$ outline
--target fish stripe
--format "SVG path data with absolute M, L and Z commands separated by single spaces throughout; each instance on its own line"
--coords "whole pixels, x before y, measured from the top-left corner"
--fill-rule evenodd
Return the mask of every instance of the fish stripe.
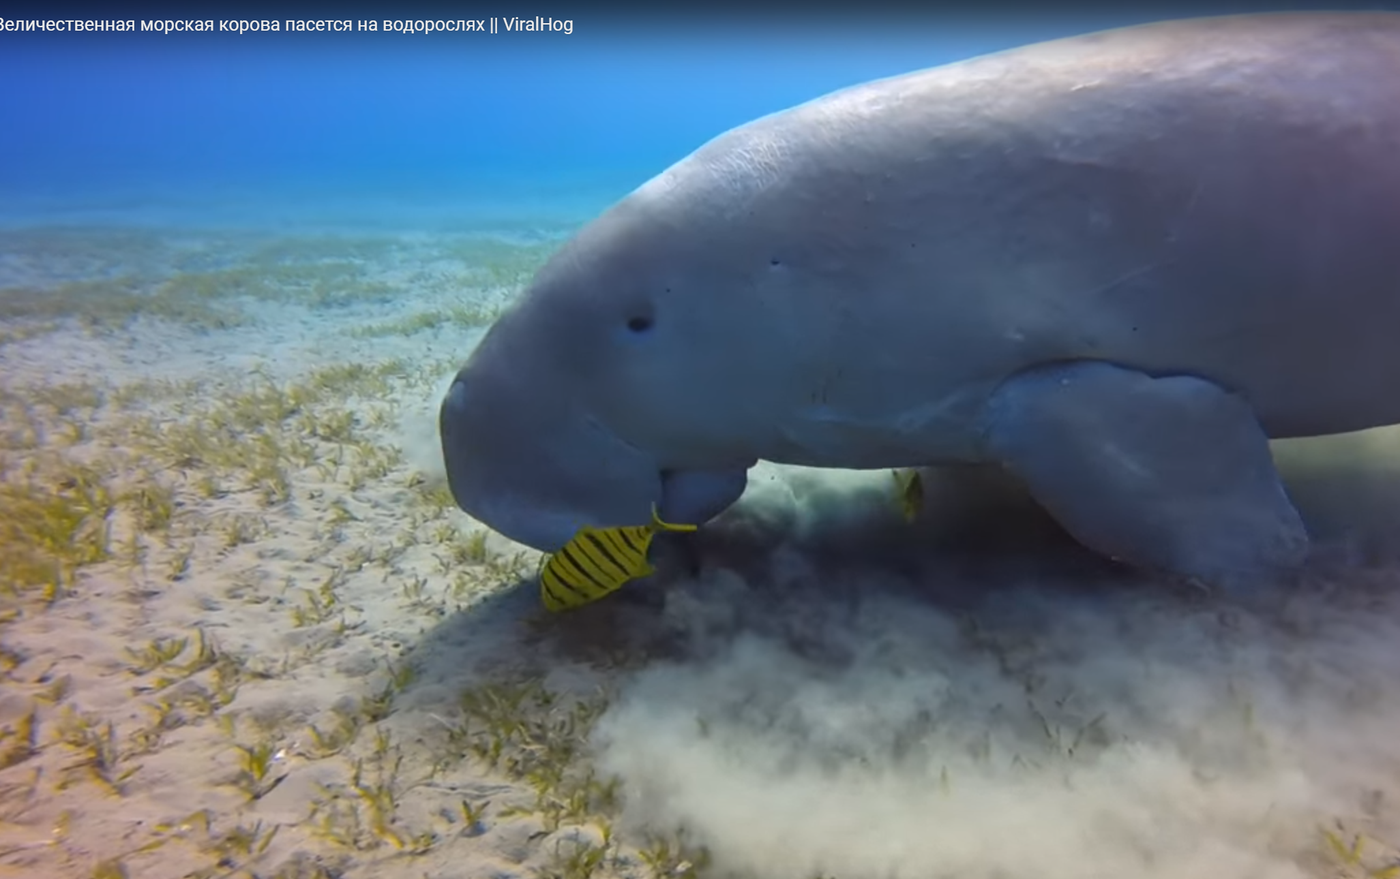
M 564 593 L 585 601 L 589 599 L 588 594 L 576 587 L 560 566 L 550 563 L 545 569 L 542 575 L 542 582 L 555 595 L 556 599 L 563 601 L 569 599 Z
M 566 572 L 568 581 L 579 592 L 591 599 L 601 592 L 606 592 L 611 580 L 599 574 L 597 566 L 573 542 L 559 551 L 560 570 Z
M 560 581 L 568 587 L 569 591 L 580 598 L 579 603 L 586 603 L 609 591 L 606 583 L 599 583 L 584 569 L 580 568 L 567 547 L 556 555 L 553 564 Z
M 645 564 L 645 553 L 638 551 L 627 543 L 623 534 L 616 531 L 602 532 L 596 536 L 605 546 L 611 557 L 624 564 L 629 574 L 634 574 L 643 568 Z
M 575 607 L 588 603 L 591 599 L 571 590 L 567 583 L 554 576 L 551 583 L 546 589 L 547 599 L 552 599 L 553 608 L 559 609 Z
M 551 585 L 549 576 L 542 573 L 541 580 L 541 592 L 546 608 L 552 610 L 567 606 L 565 600 L 560 597 L 555 587 Z
M 541 578 L 542 596 L 547 609 L 556 610 L 572 606 L 577 603 L 572 600 L 561 595 L 561 585 L 557 577 L 551 572 L 545 572 Z
M 595 534 L 586 532 L 580 536 L 577 546 L 581 554 L 583 554 L 595 565 L 597 570 L 619 585 L 628 579 L 628 569 L 624 564 L 614 559 L 603 544 L 598 540 Z
M 561 572 L 575 592 L 584 596 L 586 600 L 594 600 L 615 588 L 610 578 L 598 571 L 594 565 L 578 551 L 577 545 L 569 544 L 557 556 L 561 561 Z
M 553 571 L 546 571 L 541 578 L 541 587 L 548 607 L 566 607 L 578 603 L 575 599 L 571 598 L 568 592 L 569 587 L 561 581 Z
M 627 546 L 629 551 L 641 556 L 645 557 L 652 533 L 650 527 L 644 527 L 639 529 L 619 529 L 619 536 Z
M 625 531 L 613 532 L 608 535 L 611 542 L 618 547 L 617 552 L 626 554 L 629 564 L 629 580 L 651 575 L 655 570 L 648 561 L 647 553 L 655 533 L 648 525 Z M 628 541 L 640 541 L 640 548 Z
M 592 591 L 592 596 L 595 600 L 618 588 L 626 581 L 626 577 L 617 577 L 605 568 L 599 565 L 587 554 L 586 550 L 581 548 L 578 554 L 571 559 L 587 574 L 592 582 L 597 584 L 598 588 Z

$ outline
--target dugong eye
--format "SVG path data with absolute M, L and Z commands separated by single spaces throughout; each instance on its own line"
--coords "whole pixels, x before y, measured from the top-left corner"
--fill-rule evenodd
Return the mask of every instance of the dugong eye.
M 632 333 L 643 333 L 651 329 L 653 325 L 653 320 L 649 317 L 641 316 L 637 316 L 628 320 L 627 327 Z

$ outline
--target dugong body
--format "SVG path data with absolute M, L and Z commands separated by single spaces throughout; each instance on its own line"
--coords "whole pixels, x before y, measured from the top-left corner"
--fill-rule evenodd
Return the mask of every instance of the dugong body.
M 846 89 L 726 132 L 624 198 L 566 243 L 469 357 L 441 405 L 440 426 L 449 484 L 460 507 L 508 537 L 547 552 L 560 548 L 580 527 L 646 524 L 654 502 L 668 521 L 705 522 L 736 500 L 755 461 L 869 469 L 983 461 L 1009 467 L 1070 533 L 1092 549 L 1129 563 L 1224 584 L 1295 566 L 1307 556 L 1308 537 L 1271 461 L 1267 439 L 1329 434 L 1400 422 L 1400 13 L 1288 13 L 1163 22 L 1043 43 Z

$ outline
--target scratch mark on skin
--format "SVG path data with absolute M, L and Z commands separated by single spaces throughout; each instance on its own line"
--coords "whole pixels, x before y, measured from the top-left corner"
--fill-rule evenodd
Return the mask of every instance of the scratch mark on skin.
M 1094 298 L 1104 295 L 1117 287 L 1130 281 L 1143 276 L 1165 265 L 1169 265 L 1171 261 L 1155 261 L 1143 266 L 1129 271 L 1115 279 L 1090 291 L 1089 297 Z
M 1187 202 L 1171 227 L 1171 230 L 1166 239 L 1167 243 L 1171 244 L 1176 242 L 1180 236 L 1186 221 L 1193 212 L 1203 188 L 1203 182 L 1198 178 Z

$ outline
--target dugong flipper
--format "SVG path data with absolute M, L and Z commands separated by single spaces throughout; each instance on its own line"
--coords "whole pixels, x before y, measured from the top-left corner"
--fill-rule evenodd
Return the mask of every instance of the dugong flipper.
M 1133 565 L 1173 572 L 1213 583 L 1247 584 L 1263 575 L 1297 566 L 1307 556 L 1308 539 L 1302 520 L 1286 494 L 1273 463 L 1266 436 L 1246 401 L 1214 384 L 1188 375 L 1158 378 L 1103 362 L 1081 362 L 1033 368 L 1011 378 L 995 392 L 986 411 L 985 438 L 988 453 L 1024 480 L 1033 496 L 1079 541 L 1102 554 Z
M 703 523 L 735 500 L 756 460 L 848 470 L 995 464 L 1019 474 L 1042 504 L 1084 544 L 1125 562 L 1229 586 L 1294 566 L 1307 555 L 1307 536 L 1270 460 L 1268 440 L 1338 434 L 1400 422 L 1400 12 L 1296 12 L 1167 21 L 1042 43 L 848 88 L 724 132 L 611 207 L 560 248 L 469 356 L 440 410 L 448 482 L 460 507 L 512 539 L 550 553 L 587 527 L 644 526 L 656 505 L 668 522 Z

